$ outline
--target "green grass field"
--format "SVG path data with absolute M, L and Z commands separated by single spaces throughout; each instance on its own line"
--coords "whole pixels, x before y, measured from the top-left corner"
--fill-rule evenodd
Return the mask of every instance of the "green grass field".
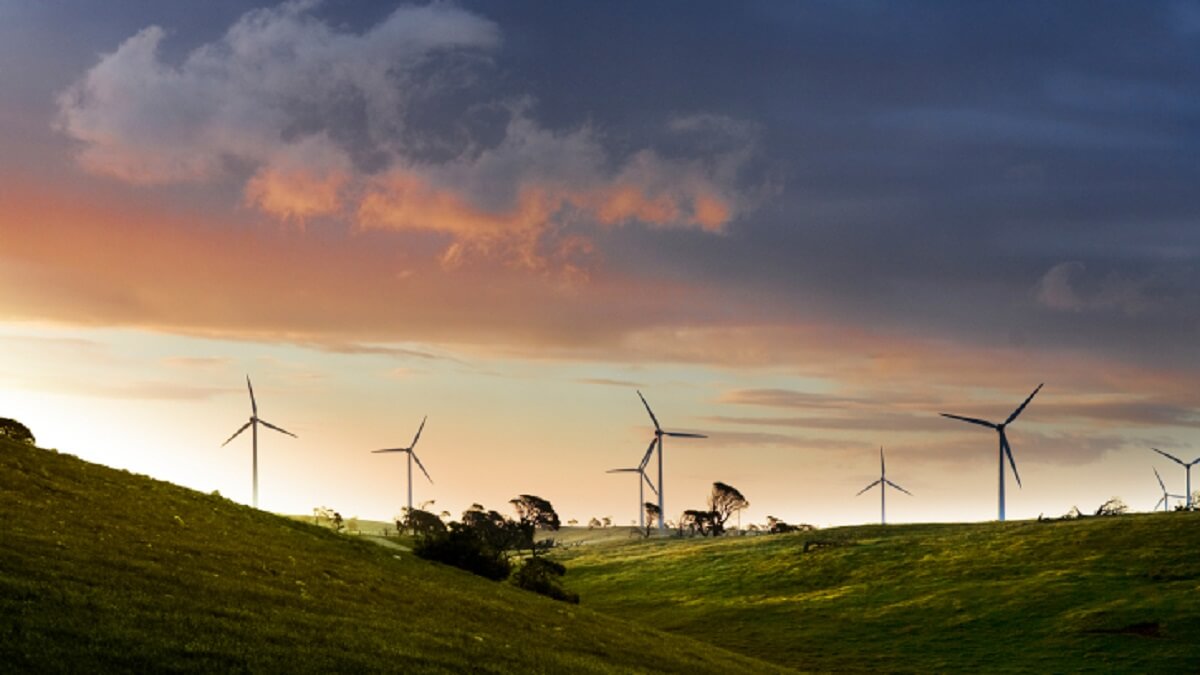
M 974 672 L 985 671 L 1058 672 L 1195 672 L 1200 666 L 1200 512 L 1096 518 L 1051 523 L 1023 522 L 947 525 L 860 526 L 800 534 L 702 540 L 655 540 L 581 546 L 558 555 L 568 567 L 571 584 L 585 605 L 791 667 L 826 671 Z M 821 540 L 835 544 L 803 552 L 808 540 Z
M 254 672 L 778 672 L 777 667 L 685 637 L 660 633 L 578 606 L 571 606 L 420 559 L 371 542 L 237 505 L 227 500 L 0 439 L 0 672 L 160 672 L 165 671 Z

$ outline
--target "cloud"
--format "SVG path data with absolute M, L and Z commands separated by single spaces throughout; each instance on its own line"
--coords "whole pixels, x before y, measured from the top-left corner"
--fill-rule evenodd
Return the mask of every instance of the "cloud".
M 576 380 L 578 383 L 605 386 L 612 386 L 624 388 L 638 388 L 640 383 L 624 380 L 605 378 L 581 378 Z
M 167 357 L 162 361 L 169 366 L 197 369 L 222 368 L 233 363 L 232 359 L 225 357 L 196 357 L 179 356 L 175 357 Z
M 447 4 L 399 8 L 361 34 L 336 28 L 314 16 L 315 2 L 292 2 L 244 14 L 221 38 L 193 50 L 176 65 L 161 54 L 167 31 L 154 25 L 130 37 L 58 97 L 58 128 L 78 142 L 78 163 L 87 171 L 140 185 L 238 182 L 245 205 L 280 220 L 301 224 L 319 218 L 336 218 L 363 230 L 421 231 L 446 236 L 441 262 L 452 267 L 475 255 L 495 255 L 520 267 L 585 272 L 592 252 L 590 241 L 577 230 L 634 223 L 722 232 L 744 206 L 734 187 L 739 169 L 756 147 L 754 127 L 728 117 L 706 115 L 670 120 L 665 133 L 706 138 L 701 157 L 667 156 L 646 147 L 617 154 L 607 151 L 603 134 L 588 125 L 552 131 L 533 120 L 533 101 L 519 92 L 500 95 L 482 84 L 496 74 L 490 57 L 502 46 L 499 27 L 488 19 Z
M 1055 265 L 1043 275 L 1037 285 L 1036 296 L 1039 303 L 1050 309 L 1073 312 L 1116 310 L 1128 316 L 1137 316 L 1158 308 L 1169 298 L 1166 293 L 1154 292 L 1161 283 L 1153 274 L 1136 277 L 1124 277 L 1112 272 L 1102 278 L 1087 278 L 1085 264 L 1078 261 L 1069 261 Z

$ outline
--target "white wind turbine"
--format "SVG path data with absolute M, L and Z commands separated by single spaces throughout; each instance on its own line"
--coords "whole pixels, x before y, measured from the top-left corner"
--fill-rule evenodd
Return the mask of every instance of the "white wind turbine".
M 1044 383 L 1039 385 L 1021 405 L 1003 422 L 998 424 L 985 420 L 944 413 L 940 413 L 943 416 L 994 429 L 999 433 L 999 521 L 1005 521 L 1005 496 L 1004 461 L 1006 454 L 1019 488 L 1021 483 L 1006 434 L 1005 428 L 1016 419 L 1042 387 Z
M 877 485 L 880 485 L 881 499 L 881 524 L 886 524 L 886 489 L 889 486 L 913 497 L 912 492 L 910 492 L 886 478 L 886 472 L 883 447 L 880 447 L 881 475 L 879 479 L 873 482 L 861 490 L 856 496 L 861 495 Z
M 1169 511 L 1169 498 L 1186 499 L 1187 496 L 1170 494 L 1169 493 L 1161 477 L 1155 467 L 1154 472 L 1162 490 L 1163 495 L 1155 505 L 1154 509 L 1156 510 L 1160 504 L 1162 505 L 1164 513 L 1165 512 Z
M 403 448 L 384 449 L 372 451 L 372 453 L 407 453 L 408 457 L 407 466 L 407 503 L 408 513 L 411 514 L 413 509 L 413 503 L 412 490 L 413 486 L 412 471 L 412 465 L 414 460 L 432 485 L 433 482 L 429 474 L 419 459 L 415 454 L 414 448 L 418 441 L 428 416 L 426 416 L 423 420 L 410 446 Z
M 1193 506 L 1192 497 L 1192 493 L 1190 485 L 1190 471 L 1193 466 L 1200 462 L 1200 457 L 1197 458 L 1190 462 L 1185 462 L 1174 456 L 1156 448 L 1151 448 L 1152 450 L 1184 467 L 1186 472 L 1186 509 L 1191 510 Z
M 639 464 L 636 468 L 622 468 L 609 470 L 605 473 L 612 473 L 633 472 L 639 474 L 639 501 L 638 505 L 639 517 L 639 527 L 645 529 L 645 511 L 644 488 L 647 484 L 656 496 L 658 491 L 645 473 L 645 469 L 651 457 L 658 439 L 655 437 L 651 442 Z M 658 520 L 662 520 L 661 513 Z
M 638 394 L 655 426 L 655 440 L 658 452 L 658 483 L 659 527 L 660 531 L 665 531 L 666 512 L 664 506 L 663 453 L 663 436 L 687 438 L 707 438 L 707 436 L 699 434 L 678 432 L 670 432 L 662 430 L 657 419 L 639 389 Z
M 296 438 L 297 436 L 258 417 L 256 401 L 250 380 L 247 374 L 246 380 L 252 407 L 252 413 L 248 422 L 241 427 L 228 439 L 223 443 L 222 447 L 228 444 L 248 427 L 252 427 L 253 469 L 253 507 L 258 508 L 258 478 L 257 455 L 258 424 Z

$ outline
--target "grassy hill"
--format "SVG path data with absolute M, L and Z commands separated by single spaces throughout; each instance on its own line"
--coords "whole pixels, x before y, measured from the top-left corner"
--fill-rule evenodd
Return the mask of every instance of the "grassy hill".
M 580 547 L 560 555 L 571 571 L 572 586 L 589 606 L 784 665 L 818 670 L 940 672 L 1016 671 L 1059 672 L 1096 671 L 1142 672 L 1195 671 L 1200 663 L 1200 513 L 1171 513 L 1064 521 L 837 528 L 816 533 L 707 540 L 653 540 Z M 805 552 L 806 541 L 828 543 Z
M 777 668 L 685 637 L 663 634 L 597 613 L 585 606 L 570 606 L 304 523 L 247 508 L 227 500 L 0 439 L 0 667 L 1 671 L 100 672 L 118 671 L 419 672 L 767 672 Z

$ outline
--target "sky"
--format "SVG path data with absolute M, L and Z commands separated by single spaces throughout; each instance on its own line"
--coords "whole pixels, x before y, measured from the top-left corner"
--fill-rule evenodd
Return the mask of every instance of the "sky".
M 307 513 L 321 505 L 364 518 L 389 519 L 404 505 L 404 458 L 369 451 L 406 445 L 428 415 L 417 453 L 434 479 L 414 484 L 415 500 L 456 515 L 474 502 L 503 511 L 518 493 L 549 498 L 564 520 L 608 516 L 623 525 L 638 517 L 635 477 L 605 470 L 636 465 L 652 435 L 639 388 L 667 429 L 707 434 L 707 440 L 667 439 L 664 457 L 667 518 L 703 505 L 714 480 L 735 485 L 750 501 L 743 523 L 774 517 L 824 526 L 877 520 L 878 493 L 854 494 L 877 477 L 879 447 L 887 449 L 888 476 L 914 494 L 889 493 L 889 521 L 977 521 L 997 517 L 996 433 L 938 416 L 944 412 L 1002 421 L 1042 382 L 1045 386 L 1008 432 L 1022 485 L 1008 473 L 1008 517 L 1054 516 L 1120 496 L 1135 510 L 1149 510 L 1160 495 L 1153 468 L 1180 494 L 1185 471 L 1149 450 L 1156 446 L 1189 461 L 1200 454 L 1200 334 L 1200 2 L 481 3 L 0 1 L 0 415 L 25 422 L 45 447 L 249 503 L 250 439 L 220 445 L 250 414 L 244 378 L 253 378 L 261 417 L 299 436 L 260 435 L 260 505 L 277 513 Z

